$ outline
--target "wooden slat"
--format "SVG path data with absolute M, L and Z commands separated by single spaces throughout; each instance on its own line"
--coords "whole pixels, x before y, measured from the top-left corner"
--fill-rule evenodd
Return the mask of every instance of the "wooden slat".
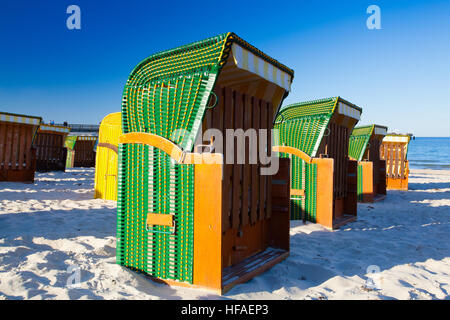
M 26 169 L 31 169 L 34 160 L 33 158 L 33 154 L 31 148 L 34 131 L 35 130 L 31 127 L 30 127 L 26 135 L 26 140 L 27 150 L 25 159 L 26 163 Z
M 342 176 L 343 167 L 342 169 L 343 164 L 341 156 L 342 148 L 341 150 L 342 142 L 342 133 L 341 126 L 336 125 L 336 142 L 337 140 L 336 147 L 336 154 L 335 154 L 338 166 L 337 178 L 338 184 L 337 186 L 338 190 L 338 198 L 342 198 L 343 189 Z
M 400 178 L 403 179 L 405 178 L 405 174 L 404 173 L 405 169 L 405 165 L 404 161 L 405 159 L 404 154 L 405 148 L 401 145 L 399 145 L 400 149 Z
M 254 224 L 255 219 L 250 219 L 250 211 L 253 209 L 250 203 L 252 194 L 252 181 L 250 159 L 250 155 L 249 150 L 250 142 L 246 141 L 245 152 L 245 163 L 243 167 L 243 184 L 242 207 L 242 225 L 244 226 L 248 225 L 249 221 Z M 244 107 L 244 127 L 243 127 L 245 131 L 252 128 L 252 106 L 250 97 L 247 95 L 243 95 Z
M 264 218 L 270 218 L 272 214 L 272 176 L 266 176 L 266 214 Z M 267 103 L 267 128 L 272 130 L 273 126 L 273 107 L 272 103 Z M 268 146 L 272 146 L 272 135 L 271 131 L 268 131 Z M 268 147 L 268 155 L 272 155 L 271 147 Z
M 290 195 L 293 196 L 305 196 L 305 190 L 303 189 L 291 189 L 290 191 Z
M 12 155 L 13 135 L 14 126 L 12 124 L 8 124 L 7 126 L 6 135 L 6 141 L 5 160 L 5 168 L 9 169 Z
M 19 148 L 18 146 L 19 154 L 18 160 L 19 164 L 19 169 L 21 170 L 25 168 L 23 165 L 24 163 L 25 154 L 26 150 L 26 132 L 22 132 L 19 138 Z M 25 127 L 24 129 L 26 129 Z
M 267 184 L 267 179 L 268 179 L 267 175 L 261 175 L 261 165 L 258 169 L 258 173 L 260 177 L 259 186 L 260 184 L 260 189 L 259 193 L 260 197 L 259 210 L 258 219 L 264 219 L 266 216 L 266 212 L 267 202 L 268 196 L 266 188 Z M 266 130 L 270 127 L 268 123 L 268 112 L 267 108 L 269 107 L 267 102 L 261 100 L 260 111 L 260 128 Z M 263 153 L 265 152 L 264 147 L 260 145 L 263 142 L 258 140 L 258 152 Z M 269 136 L 266 141 L 264 141 L 265 145 L 267 148 L 267 152 L 270 153 L 272 148 L 271 149 L 271 144 L 268 144 Z M 261 147 L 264 150 L 260 150 Z
M 232 164 L 224 164 L 223 200 L 223 204 L 222 227 L 224 232 L 229 229 L 231 225 L 230 223 L 231 219 L 231 212 L 233 200 L 232 179 Z M 227 110 L 224 115 L 224 129 L 233 128 L 234 124 L 234 117 L 233 98 L 231 90 L 232 89 L 226 88 L 220 91 L 222 92 L 221 96 L 224 101 L 224 105 L 226 110 Z M 225 136 L 224 137 L 224 160 L 227 154 L 231 150 L 227 150 Z
M 3 164 L 5 160 L 6 146 L 6 124 L 2 122 L 0 122 L 0 168 L 1 170 L 3 168 Z
M 173 225 L 173 218 L 174 216 L 170 214 L 163 214 L 147 213 L 147 224 L 150 225 L 168 226 L 172 227 Z
M 20 125 L 15 125 L 13 128 L 13 137 L 12 144 L 13 142 L 12 149 L 11 162 L 11 166 L 13 170 L 17 170 L 18 168 L 18 158 L 20 135 L 23 131 L 23 127 L 18 126 Z
M 260 193 L 259 184 L 259 164 L 251 164 L 251 174 L 252 178 L 251 191 L 251 219 L 252 223 L 256 222 L 258 218 L 259 208 L 258 209 L 259 201 L 262 197 Z M 256 129 L 258 133 L 260 128 L 259 120 L 260 104 L 260 100 L 254 97 L 252 99 L 251 107 L 253 111 L 252 118 L 253 123 L 252 126 L 255 130 Z M 256 150 L 258 153 L 258 136 L 254 142 L 254 143 L 257 149 Z
M 393 177 L 396 178 L 398 177 L 398 159 L 399 157 L 398 152 L 399 152 L 398 148 L 396 144 L 395 143 L 392 147 L 393 163 Z
M 389 177 L 393 178 L 394 166 L 394 151 L 393 144 L 389 144 L 389 149 L 388 153 L 390 166 L 389 171 Z
M 240 225 L 241 210 L 242 196 L 242 169 L 243 165 L 237 163 L 237 154 L 240 152 L 245 152 L 245 150 L 238 150 L 235 143 L 234 154 L 235 163 L 233 166 L 233 199 L 232 222 L 232 228 L 237 229 Z M 234 119 L 234 128 L 242 128 L 243 124 L 244 112 L 242 96 L 239 92 L 234 92 L 235 96 L 235 102 L 234 106 L 235 110 Z

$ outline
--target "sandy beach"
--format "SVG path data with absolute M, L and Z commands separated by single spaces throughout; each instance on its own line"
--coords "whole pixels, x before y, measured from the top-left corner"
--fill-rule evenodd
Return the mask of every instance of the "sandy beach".
M 411 170 L 409 191 L 389 191 L 385 201 L 369 204 L 358 204 L 358 221 L 331 232 L 318 225 L 291 221 L 291 252 L 289 258 L 253 280 L 235 287 L 222 297 L 207 291 L 171 287 L 156 283 L 115 263 L 116 202 L 93 199 L 94 169 L 68 169 L 66 173 L 37 173 L 34 184 L 0 182 L 0 299 L 450 299 L 450 170 Z M 78 286 L 71 286 L 73 278 L 78 274 L 80 282 Z

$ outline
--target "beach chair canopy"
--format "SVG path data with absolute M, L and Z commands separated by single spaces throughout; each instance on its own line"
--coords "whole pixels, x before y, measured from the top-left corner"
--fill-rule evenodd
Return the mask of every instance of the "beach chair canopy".
M 383 143 L 387 143 L 395 145 L 401 145 L 403 148 L 404 156 L 406 160 L 407 158 L 408 148 L 410 140 L 412 135 L 408 134 L 400 134 L 388 133 L 383 139 Z
M 53 125 L 45 124 L 41 124 L 39 128 L 39 133 L 51 133 L 56 134 L 65 135 L 69 134 L 70 130 L 70 128 L 68 127 Z
M 155 134 L 170 140 L 186 151 L 191 151 L 198 131 L 201 126 L 203 118 L 211 92 L 215 84 L 219 84 L 243 91 L 252 90 L 256 97 L 272 102 L 274 115 L 279 107 L 282 100 L 290 89 L 293 76 L 293 71 L 246 42 L 233 33 L 227 33 L 221 35 L 153 55 L 138 64 L 129 77 L 125 86 L 122 105 L 123 127 L 123 132 L 146 132 Z
M 26 115 L 9 113 L 5 112 L 0 112 L 0 121 L 2 122 L 6 122 L 19 124 L 23 124 L 33 126 L 39 126 L 42 121 L 42 118 L 40 117 Z
M 329 98 L 298 103 L 285 106 L 277 115 L 274 127 L 279 130 L 279 136 L 274 145 L 287 145 L 299 149 L 311 157 L 316 157 L 323 138 L 327 134 L 326 130 L 331 120 L 335 117 L 336 122 L 344 125 L 348 124 L 348 127 L 352 128 L 360 118 L 362 112 L 361 108 L 339 97 Z
M 362 161 L 363 158 L 369 144 L 369 142 L 372 136 L 379 136 L 381 137 L 386 135 L 387 131 L 387 127 L 373 124 L 374 125 L 363 126 L 359 127 L 355 127 L 350 137 L 349 144 L 349 156 L 358 161 Z

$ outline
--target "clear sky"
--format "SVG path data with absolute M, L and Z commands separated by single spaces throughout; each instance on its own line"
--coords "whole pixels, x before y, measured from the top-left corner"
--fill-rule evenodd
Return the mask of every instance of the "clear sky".
M 120 111 L 122 90 L 129 73 L 142 60 L 153 53 L 230 31 L 234 32 L 266 53 L 295 70 L 294 82 L 287 103 L 339 95 L 363 108 L 361 124 L 378 123 L 403 132 L 412 132 L 418 136 L 450 136 L 450 1 L 427 0 L 349 1 L 293 1 L 233 1 L 140 1 L 48 0 L 32 1 L 16 0 L 12 1 L 0 0 L 0 111 L 43 116 L 45 122 L 98 123 L 108 113 Z M 74 4 L 81 8 L 81 30 L 70 30 L 66 27 L 67 7 Z M 367 7 L 374 4 L 381 8 L 381 30 L 370 30 L 366 27 Z

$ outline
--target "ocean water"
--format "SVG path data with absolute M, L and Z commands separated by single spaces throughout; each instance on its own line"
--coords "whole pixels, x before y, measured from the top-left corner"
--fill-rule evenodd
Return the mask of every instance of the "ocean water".
M 415 137 L 415 139 L 410 141 L 408 155 L 409 164 L 411 169 L 429 169 L 450 170 L 450 137 Z

